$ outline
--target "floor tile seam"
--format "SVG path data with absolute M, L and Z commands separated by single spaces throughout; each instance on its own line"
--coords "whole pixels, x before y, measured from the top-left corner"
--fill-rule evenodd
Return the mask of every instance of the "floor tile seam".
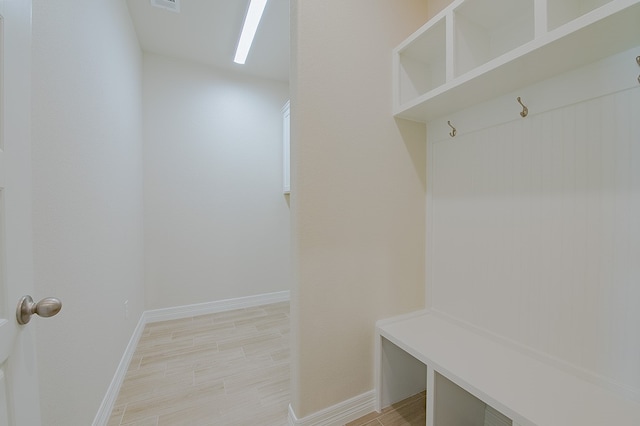
M 166 343 L 173 344 L 181 344 L 190 341 L 191 341 L 192 346 L 195 339 L 195 336 L 191 335 L 193 333 L 180 334 L 185 330 L 179 330 L 181 331 L 176 331 L 171 333 L 170 341 Z
M 144 344 L 158 340 L 158 341 L 170 339 L 172 335 L 176 333 L 185 332 L 184 331 L 193 329 L 192 325 L 191 327 L 186 327 L 166 330 L 161 333 L 157 333 L 152 335 L 146 336 L 141 339 L 141 343 Z
M 265 402 L 269 400 L 269 396 L 260 396 L 259 400 L 261 408 L 263 408 L 267 409 L 278 405 L 282 403 L 282 401 L 276 399 L 275 401 L 271 402 Z M 285 399 L 289 398 L 290 400 L 290 396 L 289 394 L 280 399 Z
M 236 388 L 232 386 L 227 387 L 225 383 L 225 395 L 232 397 L 235 396 L 241 395 L 249 391 L 256 391 L 256 396 L 259 401 L 269 397 L 269 395 L 265 395 L 259 391 L 258 392 L 257 386 L 261 384 L 254 384 L 253 386 L 249 386 L 241 385 Z
M 143 421 L 146 418 L 153 416 L 159 416 L 159 413 L 155 409 L 149 414 L 145 413 L 144 412 L 142 416 L 137 415 L 137 413 L 131 414 L 130 415 L 131 419 L 125 419 L 126 411 L 123 413 L 123 417 L 121 421 L 122 426 L 134 424 L 137 422 Z
M 241 383 L 244 378 L 239 378 L 234 381 L 234 377 L 226 377 L 222 379 L 224 384 L 225 392 L 227 391 L 227 388 L 236 390 L 232 394 L 236 394 L 239 392 L 250 391 L 255 390 L 253 391 L 258 392 L 258 386 L 263 380 L 259 379 L 258 382 L 253 382 L 248 378 L 249 384 L 247 385 Z M 241 384 L 234 387 L 233 384 L 236 384 L 240 382 Z
M 271 335 L 271 334 L 275 335 L 279 335 L 282 333 L 272 331 L 266 332 L 255 329 L 250 332 L 243 332 L 230 336 L 224 336 L 224 338 L 216 342 L 221 343 L 225 343 L 236 340 L 243 339 L 255 338 L 257 337 Z
M 273 369 L 280 367 L 290 367 L 290 361 L 286 360 L 285 361 L 265 362 L 265 364 L 264 365 L 260 364 L 261 365 L 255 364 L 253 365 L 249 364 L 248 367 L 252 367 L 254 367 L 248 370 L 244 370 L 245 373 L 250 373 L 256 370 L 263 370 L 266 368 L 275 368 Z M 249 363 L 250 362 L 252 361 L 248 359 Z M 243 367 L 247 367 L 247 366 L 241 366 Z
M 127 372 L 131 370 L 132 371 L 136 371 L 140 369 L 141 362 L 143 357 L 141 355 L 138 360 L 137 358 L 136 360 L 135 352 L 127 368 Z M 132 366 L 134 366 L 133 370 L 132 367 Z M 134 361 L 135 359 L 135 363 Z
M 210 347 L 202 346 L 203 347 L 190 348 L 190 350 L 180 351 L 171 351 L 164 354 L 156 354 L 150 355 L 145 357 L 146 361 L 143 359 L 141 362 L 141 367 L 144 363 L 144 365 L 154 364 L 164 362 L 171 360 L 175 360 L 176 358 L 190 356 L 197 356 L 202 354 L 207 355 L 220 352 L 216 347 L 215 349 Z
M 151 418 L 155 417 L 156 421 L 155 425 L 157 426 L 158 424 L 159 419 L 159 415 L 152 415 L 143 419 L 135 420 L 132 422 L 124 423 L 120 423 L 120 426 L 131 426 L 146 420 Z
M 167 385 L 168 384 L 157 381 L 142 383 L 138 385 L 129 387 L 128 389 L 123 389 L 123 396 L 128 398 L 129 402 L 133 401 L 137 401 L 140 399 L 145 399 L 155 394 L 157 389 Z M 178 388 L 179 383 L 174 382 L 170 384 L 177 388 Z
M 267 352 L 269 353 L 278 351 L 284 349 L 284 342 L 278 338 L 273 340 L 269 340 L 267 341 L 248 343 L 241 346 L 250 352 Z
M 167 390 L 161 387 L 155 387 L 150 391 L 146 393 L 137 395 L 136 398 L 133 398 L 131 404 L 143 405 L 144 404 L 152 405 L 167 399 L 170 399 L 176 396 L 182 395 L 190 391 L 195 387 L 190 384 L 179 388 L 175 387 L 171 390 Z
M 386 408 L 390 408 L 394 410 L 397 410 L 415 402 L 421 398 L 425 398 L 417 395 L 420 395 L 418 394 L 409 397 L 401 401 L 395 403 L 388 407 Z
M 199 361 L 211 360 L 213 364 L 205 366 L 208 368 L 215 367 L 215 364 L 226 362 L 245 360 L 251 361 L 251 356 L 260 355 L 260 348 L 254 352 L 247 344 L 221 350 L 218 347 L 208 346 L 187 351 L 173 352 L 164 356 L 158 355 L 147 356 L 140 359 L 140 364 L 135 369 L 127 370 L 134 374 L 138 373 L 143 375 L 161 371 L 166 371 L 170 368 L 179 368 L 185 366 L 179 364 L 195 364 Z M 274 353 L 279 354 L 288 348 L 281 341 L 278 348 L 265 348 L 263 356 L 270 356 Z M 268 342 L 259 342 L 259 344 L 268 344 Z
M 281 338 L 275 338 L 257 341 L 250 341 L 242 342 L 240 341 L 232 343 L 228 342 L 219 347 L 220 351 L 224 351 L 241 347 L 249 349 L 254 346 L 258 346 L 265 345 L 265 346 L 270 345 L 282 344 Z
M 175 377 L 169 376 L 169 380 L 164 380 L 164 378 L 156 380 L 152 380 L 145 382 L 128 384 L 133 389 L 125 389 L 124 393 L 135 393 L 141 396 L 147 394 L 151 396 L 160 394 L 164 391 L 169 392 L 168 388 L 172 388 L 177 391 L 181 391 L 186 388 L 195 386 L 193 378 L 193 372 L 186 372 L 180 377 Z
M 189 338 L 194 339 L 200 338 L 204 336 L 210 336 L 217 337 L 217 335 L 224 336 L 225 332 L 227 335 L 231 329 L 217 330 L 203 328 L 196 330 L 191 330 L 187 332 L 180 332 L 180 335 L 176 336 L 177 333 L 173 333 L 171 340 L 167 341 L 167 343 L 179 342 L 181 338 L 184 339 Z
M 182 398 L 189 395 L 195 398 L 194 401 L 200 400 L 197 394 L 198 391 L 203 392 L 215 390 L 215 385 L 219 384 L 224 385 L 220 380 L 216 380 L 208 384 L 209 388 L 206 387 L 207 383 L 195 383 L 173 390 L 168 390 L 160 388 L 154 388 L 153 393 L 148 400 L 150 402 L 161 400 L 181 399 Z M 223 393 L 221 392 L 214 392 L 214 395 L 218 393 Z M 211 395 L 208 395 L 204 398 L 207 398 Z
M 123 381 L 122 385 L 131 385 L 137 382 L 141 382 L 143 383 L 150 380 L 154 380 L 165 377 L 167 371 L 166 364 L 157 363 L 153 365 L 147 365 L 144 370 L 131 370 L 126 373 Z
M 180 410 L 192 409 L 195 407 L 205 404 L 207 400 L 213 396 L 211 395 L 194 395 L 189 392 L 180 392 L 179 394 L 173 395 L 167 395 L 152 402 L 150 407 L 146 408 L 142 405 L 132 413 L 130 410 L 129 415 L 134 418 L 129 423 L 137 421 L 141 421 L 150 416 L 156 416 L 167 415 Z M 123 416 L 123 421 L 126 413 Z M 144 412 L 149 411 L 149 413 Z
M 215 378 L 228 380 L 237 379 L 250 375 L 255 375 L 268 366 L 257 368 L 247 369 L 246 366 L 240 366 L 239 368 L 235 368 L 228 372 L 222 373 L 217 373 L 214 369 L 213 371 L 201 370 L 194 371 L 195 376 L 197 381 L 202 381 Z
M 239 339 L 236 341 L 231 341 L 217 342 L 219 343 L 218 350 L 222 352 L 223 351 L 231 350 L 251 344 L 261 343 L 266 341 L 253 342 L 243 341 L 241 341 L 245 339 Z
M 237 327 L 266 327 L 270 326 L 272 327 L 290 320 L 287 318 L 267 316 L 265 317 L 242 319 L 236 320 L 234 324 Z
M 157 327 L 146 330 L 141 337 L 140 340 L 144 341 L 147 340 L 151 340 L 164 337 L 169 334 L 175 331 L 182 329 L 187 329 L 190 327 L 186 324 L 181 325 L 180 327 L 176 326 L 169 326 Z
M 145 359 L 148 360 L 151 358 L 161 358 L 171 356 L 185 352 L 193 352 L 194 347 L 190 346 L 191 347 L 173 348 L 168 348 L 163 351 L 158 351 L 156 350 L 143 354 L 141 361 Z M 201 350 L 202 348 L 198 348 Z
M 259 333 L 270 332 L 277 334 L 282 335 L 284 334 L 281 326 L 268 326 L 270 327 L 258 328 L 257 329 Z
M 166 410 L 161 408 L 157 413 L 158 414 L 154 413 L 151 415 L 158 417 L 158 419 L 163 416 L 167 416 L 172 414 L 176 412 L 176 411 L 172 411 L 171 410 L 167 411 Z M 218 417 L 222 418 L 226 416 L 229 417 L 227 412 L 223 413 L 222 411 L 222 407 L 218 407 L 217 409 Z M 144 417 L 142 418 L 133 420 L 134 423 L 138 421 L 141 421 L 149 417 Z M 286 410 L 283 410 L 283 414 L 285 419 L 286 419 Z M 181 408 L 177 410 L 178 411 L 186 409 L 185 408 L 185 407 L 181 407 Z M 188 410 L 190 407 L 186 407 Z M 134 424 L 132 423 L 127 423 L 130 424 Z
M 194 347 L 193 340 L 190 344 L 186 344 L 186 342 L 175 343 L 171 344 L 163 345 L 160 347 L 146 348 L 146 350 L 138 352 L 138 355 L 142 355 L 143 357 L 156 356 L 161 356 L 168 353 L 172 354 L 178 352 L 192 350 Z M 198 346 L 206 346 L 204 343 Z
M 123 408 L 122 411 L 118 417 L 119 417 L 119 419 L 117 423 L 119 425 L 121 425 L 123 420 L 125 410 L 127 403 L 125 403 Z M 115 405 L 114 403 L 114 406 L 112 410 L 112 412 L 109 417 L 109 420 L 111 420 L 113 413 L 117 406 L 118 407 L 117 402 L 117 400 Z
M 260 394 L 264 394 L 265 390 L 274 385 L 281 382 L 280 378 L 267 376 L 255 379 L 246 376 L 244 377 L 226 377 L 220 379 L 224 382 L 225 390 L 226 388 L 237 390 L 243 388 L 246 390 L 254 390 Z

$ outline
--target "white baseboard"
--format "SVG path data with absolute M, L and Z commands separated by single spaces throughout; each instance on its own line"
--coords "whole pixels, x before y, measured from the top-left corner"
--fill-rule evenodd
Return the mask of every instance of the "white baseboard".
M 96 416 L 92 424 L 94 426 L 105 426 L 108 422 L 119 392 L 137 345 L 144 329 L 146 322 L 144 312 L 140 318 L 136 327 L 131 337 L 104 398 L 100 406 Z
M 297 418 L 291 404 L 289 408 L 288 422 L 289 426 L 342 426 L 349 422 L 359 418 L 374 411 L 375 391 L 373 390 L 365 393 L 300 419 Z
M 192 316 L 209 314 L 231 310 L 257 306 L 291 300 L 289 291 L 277 292 L 245 297 L 202 303 L 190 305 L 159 309 L 146 311 L 145 314 L 147 323 L 184 318 Z
M 91 426 L 106 426 L 108 421 L 135 350 L 146 324 L 155 322 L 182 318 L 257 306 L 286 301 L 290 300 L 290 291 L 284 291 L 265 294 L 183 306 L 153 310 L 143 312 L 122 357 L 104 398 Z

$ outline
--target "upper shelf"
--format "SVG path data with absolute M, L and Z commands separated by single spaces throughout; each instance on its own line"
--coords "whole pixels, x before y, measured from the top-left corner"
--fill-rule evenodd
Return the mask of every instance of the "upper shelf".
M 456 0 L 417 31 L 394 50 L 394 116 L 424 122 L 505 94 L 519 88 L 631 48 L 640 45 L 640 0 Z

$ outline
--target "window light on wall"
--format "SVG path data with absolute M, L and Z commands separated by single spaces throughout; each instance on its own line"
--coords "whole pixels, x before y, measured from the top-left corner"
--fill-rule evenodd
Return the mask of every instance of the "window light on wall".
M 241 34 L 236 51 L 234 62 L 239 64 L 243 64 L 245 63 L 255 35 L 257 28 L 259 24 L 267 2 L 267 0 L 251 0 L 249 6 Z

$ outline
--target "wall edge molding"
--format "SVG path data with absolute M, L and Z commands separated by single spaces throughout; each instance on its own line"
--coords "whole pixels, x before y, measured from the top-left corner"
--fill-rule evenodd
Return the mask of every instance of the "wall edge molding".
M 298 419 L 291 405 L 289 405 L 288 412 L 288 426 L 341 426 L 349 422 L 375 411 L 375 404 L 376 394 L 374 389 L 324 409 L 305 417 Z
M 123 382 L 130 363 L 145 326 L 146 322 L 145 312 L 143 312 L 134 330 L 114 375 L 91 426 L 103 426 L 107 425 L 118 395 L 120 389 Z
M 202 315 L 231 310 L 257 306 L 286 301 L 290 300 L 290 291 L 286 291 L 276 292 L 217 301 L 159 309 L 145 311 L 146 318 L 148 323 L 177 319 L 198 315 Z
M 141 315 L 137 325 L 134 330 L 96 415 L 91 426 L 106 426 L 108 422 L 122 384 L 136 348 L 146 324 L 173 319 L 178 319 L 196 315 L 201 315 L 269 304 L 290 300 L 290 291 L 277 292 L 196 304 L 162 309 L 144 311 Z

